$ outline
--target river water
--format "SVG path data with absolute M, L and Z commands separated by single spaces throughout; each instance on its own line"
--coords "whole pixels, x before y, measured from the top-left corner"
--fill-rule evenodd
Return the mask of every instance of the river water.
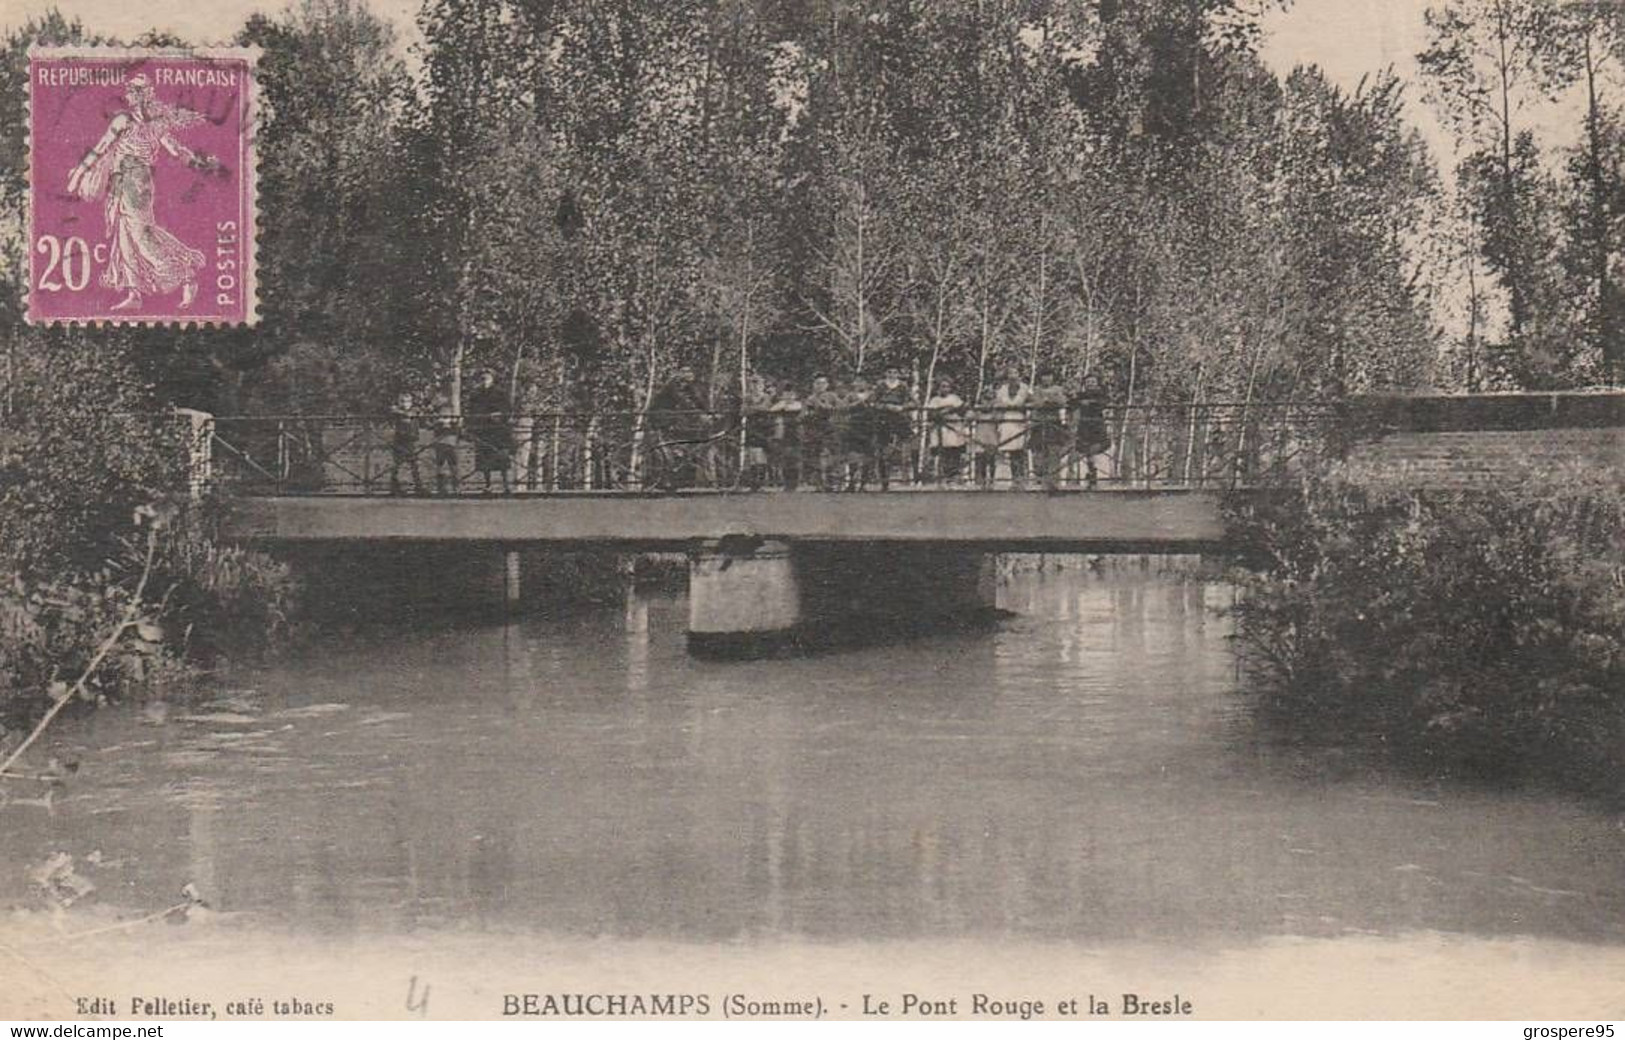
M 14 919 L 45 930 L 35 870 L 57 852 L 98 890 L 52 918 L 54 930 L 115 922 L 171 903 L 188 882 L 208 900 L 221 938 L 192 950 L 198 972 L 230 950 L 379 952 L 457 937 L 478 952 L 542 942 L 551 951 L 656 943 L 694 950 L 945 949 L 1185 950 L 1251 947 L 1367 951 L 1379 966 L 1398 954 L 1385 943 L 1488 944 L 1525 967 L 1532 949 L 1614 957 L 1625 947 L 1625 828 L 1617 817 L 1558 796 L 1422 781 L 1347 752 L 1283 748 L 1251 729 L 1227 639 L 1227 586 L 1148 571 L 1075 568 L 1010 574 L 999 604 L 1016 615 L 991 629 L 803 658 L 731 663 L 694 660 L 684 652 L 682 595 L 639 591 L 620 608 L 581 609 L 568 616 L 349 633 L 271 668 L 234 673 L 202 707 L 106 711 L 63 728 L 58 748 L 83 764 L 52 808 L 11 805 L 0 863 L 0 903 L 32 911 Z M 107 958 L 121 958 L 157 939 L 184 962 L 191 930 L 148 925 L 145 937 L 109 928 Z

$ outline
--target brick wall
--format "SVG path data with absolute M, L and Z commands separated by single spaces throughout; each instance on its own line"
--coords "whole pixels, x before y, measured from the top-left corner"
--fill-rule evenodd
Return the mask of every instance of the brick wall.
M 1354 474 L 1396 478 L 1402 477 L 1419 486 L 1447 488 L 1483 486 L 1517 480 L 1532 471 L 1552 472 L 1575 466 L 1591 470 L 1602 467 L 1612 468 L 1625 481 L 1625 427 L 1613 429 L 1568 429 L 1529 431 L 1462 431 L 1426 433 L 1400 432 L 1356 445 L 1348 457 Z
M 1517 481 L 1532 472 L 1560 472 L 1566 469 L 1611 470 L 1625 480 L 1625 394 L 1509 394 L 1373 398 L 1357 403 L 1351 414 L 1359 431 L 1347 459 L 1354 474 L 1404 479 L 1423 487 L 1464 488 Z

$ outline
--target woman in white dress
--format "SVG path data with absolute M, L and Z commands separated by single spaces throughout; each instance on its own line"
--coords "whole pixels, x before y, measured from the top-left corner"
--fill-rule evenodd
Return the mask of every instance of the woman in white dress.
M 935 461 L 939 481 L 951 484 L 957 480 L 963 467 L 965 449 L 968 438 L 967 421 L 964 415 L 965 401 L 954 391 L 951 379 L 939 379 L 935 394 L 925 402 L 929 425 L 927 444 Z
M 990 483 L 996 478 L 995 467 L 997 458 L 1003 456 L 1011 482 L 1018 485 L 1026 481 L 1026 453 L 1029 422 L 1027 412 L 1031 398 L 1031 389 L 1021 378 L 1019 370 L 1012 367 L 991 394 L 989 420 L 983 425 L 992 428 L 991 444 L 984 445 L 987 462 L 978 461 L 986 466 L 985 482 Z

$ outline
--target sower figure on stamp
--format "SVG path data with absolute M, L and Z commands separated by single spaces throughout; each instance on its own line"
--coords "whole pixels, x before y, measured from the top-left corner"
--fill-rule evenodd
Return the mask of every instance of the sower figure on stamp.
M 144 296 L 182 289 L 180 308 L 189 308 L 197 294 L 197 273 L 205 264 L 203 253 L 189 246 L 157 223 L 154 208 L 154 168 L 160 150 L 198 169 L 219 168 L 214 159 L 194 152 L 174 140 L 175 132 L 204 122 L 197 112 L 159 102 L 145 76 L 132 76 L 124 94 L 130 110 L 115 114 L 102 138 L 68 175 L 67 190 L 88 201 L 106 194 L 106 232 L 109 242 L 107 266 L 100 279 L 104 286 L 125 291 L 125 297 L 111 308 L 125 311 L 139 306 Z

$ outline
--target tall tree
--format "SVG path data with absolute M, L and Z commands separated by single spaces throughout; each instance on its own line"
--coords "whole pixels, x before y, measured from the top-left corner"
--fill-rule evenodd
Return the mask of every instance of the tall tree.
M 1527 211 L 1529 170 L 1518 155 L 1519 119 L 1540 71 L 1541 43 L 1552 30 L 1555 7 L 1540 0 L 1451 0 L 1426 9 L 1429 45 L 1417 58 L 1430 98 L 1467 148 L 1467 161 L 1488 191 L 1482 195 L 1485 261 L 1497 276 L 1508 297 L 1508 340 L 1518 345 L 1533 320 L 1531 282 L 1536 275 L 1535 261 L 1518 247 L 1533 217 Z
M 1625 292 L 1621 288 L 1619 224 L 1625 192 L 1625 173 L 1621 164 L 1625 133 L 1621 126 L 1617 79 L 1622 70 L 1618 57 L 1625 46 L 1624 18 L 1617 5 L 1581 0 L 1562 6 L 1541 43 L 1540 55 L 1547 91 L 1557 99 L 1570 92 L 1578 93 L 1584 107 L 1583 133 L 1566 154 L 1563 214 L 1566 243 L 1563 258 L 1569 289 L 1568 298 L 1581 308 L 1577 323 L 1591 355 L 1584 361 L 1598 365 L 1601 378 L 1625 382 Z

